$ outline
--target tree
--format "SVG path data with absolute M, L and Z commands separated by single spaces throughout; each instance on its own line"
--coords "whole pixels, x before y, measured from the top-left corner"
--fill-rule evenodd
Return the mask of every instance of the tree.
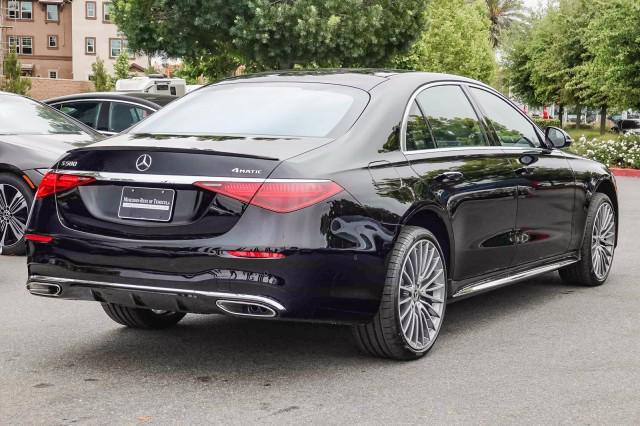
M 117 57 L 114 66 L 115 80 L 124 79 L 129 78 L 129 72 L 130 66 L 129 55 L 126 49 L 122 49 L 120 53 Z
M 98 57 L 95 62 L 92 66 L 93 76 L 92 74 L 95 90 L 99 92 L 103 91 L 108 91 L 112 90 L 113 86 L 113 82 L 111 76 L 107 72 L 104 65 L 104 61 Z
M 482 2 L 469 2 L 465 0 L 434 0 L 427 9 L 425 15 L 427 29 L 422 34 L 420 38 L 411 48 L 408 54 L 402 55 L 395 58 L 392 63 L 395 67 L 410 69 L 459 74 L 490 83 L 494 76 L 496 68 L 494 53 L 491 46 L 489 30 L 490 24 Z
M 586 28 L 587 49 L 591 56 L 592 66 L 588 75 L 592 84 L 602 92 L 607 93 L 611 101 L 610 105 L 622 108 L 640 108 L 640 3 L 632 0 L 597 0 L 590 5 L 597 12 Z
M 22 95 L 26 95 L 29 91 L 31 87 L 31 81 L 27 78 L 21 77 L 21 67 L 16 53 L 12 52 L 5 56 L 4 61 L 4 78 L 0 83 L 0 90 L 14 93 Z
M 514 23 L 519 22 L 523 19 L 523 5 L 522 0 L 485 0 L 487 6 L 489 18 L 491 23 L 490 28 L 492 46 L 495 48 L 499 47 L 503 32 L 511 27 Z
M 510 41 L 511 45 L 505 51 L 505 62 L 509 70 L 512 88 L 522 98 L 533 104 L 542 104 L 555 103 L 560 105 L 562 110 L 565 105 L 576 105 L 577 113 L 577 124 L 580 124 L 580 112 L 583 106 L 588 105 L 595 106 L 595 92 L 589 87 L 585 86 L 585 74 L 588 70 L 589 58 L 587 47 L 586 30 L 595 10 L 584 0 L 561 0 L 547 9 L 544 14 L 532 19 L 527 29 Z
M 194 62 L 203 57 L 220 56 L 240 57 L 245 65 L 259 69 L 286 69 L 295 66 L 380 66 L 396 54 L 405 51 L 424 27 L 424 16 L 422 12 L 426 7 L 428 0 L 293 0 L 284 1 L 260 0 L 115 0 L 113 10 L 116 23 L 127 37 L 129 46 L 135 50 L 160 52 L 170 57 L 182 57 Z

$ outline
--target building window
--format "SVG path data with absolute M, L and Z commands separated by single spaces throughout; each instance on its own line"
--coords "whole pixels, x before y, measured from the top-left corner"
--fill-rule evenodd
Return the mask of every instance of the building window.
M 51 79 L 57 79 L 58 77 L 58 71 L 56 70 L 49 70 L 48 73 L 48 78 Z
M 47 4 L 46 7 L 46 19 L 47 21 L 51 21 L 58 22 L 59 20 L 59 9 L 57 4 Z
M 24 36 L 8 36 L 8 43 L 10 51 L 17 53 L 19 55 L 33 55 L 33 38 Z
M 121 54 L 123 47 L 123 40 L 121 39 L 111 39 L 109 40 L 110 46 L 110 58 L 115 58 Z
M 57 49 L 58 47 L 58 36 L 56 35 L 48 35 L 48 48 L 53 49 Z
M 90 55 L 95 55 L 96 53 L 96 38 L 94 37 L 89 37 L 85 38 L 85 54 Z
M 107 2 L 103 3 L 103 21 L 106 22 L 111 22 L 111 9 L 112 5 L 110 2 Z
M 31 20 L 33 17 L 33 5 L 32 1 L 28 1 L 10 0 L 8 3 L 8 17 L 11 19 L 18 19 Z
M 85 15 L 86 19 L 96 19 L 96 2 L 94 1 L 86 1 L 85 6 Z

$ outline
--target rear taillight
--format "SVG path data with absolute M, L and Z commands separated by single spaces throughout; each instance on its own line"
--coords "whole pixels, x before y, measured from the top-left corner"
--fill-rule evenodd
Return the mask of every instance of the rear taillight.
M 286 257 L 284 254 L 276 252 L 258 251 L 251 251 L 234 250 L 230 251 L 227 251 L 227 254 L 233 257 L 247 258 L 262 259 L 281 259 Z
M 94 182 L 96 178 L 69 174 L 61 174 L 52 172 L 48 172 L 44 176 L 40 184 L 36 193 L 36 199 L 41 199 L 53 194 L 57 193 Z
M 196 182 L 194 185 L 262 208 L 280 213 L 287 213 L 307 207 L 325 200 L 342 191 L 342 187 L 332 181 L 292 181 L 280 180 L 278 181 L 268 181 L 264 183 L 246 182 Z

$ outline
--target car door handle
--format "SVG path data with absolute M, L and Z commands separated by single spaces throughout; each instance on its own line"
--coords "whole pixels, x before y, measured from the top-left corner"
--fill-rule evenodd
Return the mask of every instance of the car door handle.
M 449 182 L 447 183 L 454 182 L 458 182 L 464 179 L 464 177 L 463 173 L 459 172 L 445 172 L 435 176 L 434 180 L 440 182 Z
M 516 175 L 521 176 L 529 176 L 533 174 L 534 170 L 532 167 L 522 167 L 515 170 Z

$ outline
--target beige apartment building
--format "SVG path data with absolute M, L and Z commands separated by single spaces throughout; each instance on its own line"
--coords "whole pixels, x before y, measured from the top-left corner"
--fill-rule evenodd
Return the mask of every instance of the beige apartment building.
M 100 0 L 73 0 L 72 6 L 73 10 L 73 40 L 72 45 L 73 67 L 73 78 L 79 80 L 88 80 L 92 72 L 91 67 L 98 57 L 102 59 L 108 72 L 112 74 L 115 60 L 122 50 L 126 48 L 126 39 L 112 21 L 111 12 L 111 2 Z M 130 55 L 132 71 L 145 69 L 147 62 L 146 57 Z
M 0 32 L 2 38 L 0 51 L 4 52 L 8 49 L 17 53 L 22 67 L 23 74 L 34 77 L 59 79 L 57 78 L 71 79 L 73 75 L 72 54 L 72 6 L 69 0 L 0 0 L 0 24 L 3 28 Z

